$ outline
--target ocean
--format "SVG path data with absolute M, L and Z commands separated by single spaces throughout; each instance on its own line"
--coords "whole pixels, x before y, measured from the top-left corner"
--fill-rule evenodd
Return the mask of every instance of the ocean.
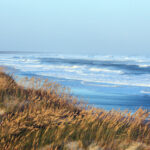
M 9 73 L 13 73 L 21 77 L 27 76 L 30 77 L 34 76 L 46 79 L 46 78 L 50 81 L 56 81 L 62 85 L 70 88 L 72 94 L 76 96 L 80 99 L 82 99 L 90 105 L 108 110 L 114 109 L 127 110 L 134 112 L 140 107 L 144 109 L 150 110 L 150 57 L 138 56 L 132 56 L 94 55 L 81 55 L 73 54 L 75 55 L 64 54 L 38 53 L 32 53 L 4 52 L 0 54 L 0 66 L 7 66 Z

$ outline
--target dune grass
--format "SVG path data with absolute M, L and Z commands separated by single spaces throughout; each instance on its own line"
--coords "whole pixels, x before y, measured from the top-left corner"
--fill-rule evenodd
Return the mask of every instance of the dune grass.
M 1 71 L 0 74 L 0 135 L 0 149 L 5 150 L 27 150 L 34 149 L 32 150 L 41 149 L 69 149 L 68 143 L 76 142 L 81 149 L 90 149 L 91 145 L 94 144 L 104 150 L 126 150 L 132 148 L 135 143 L 139 146 L 135 147 L 140 150 L 150 150 L 150 121 L 145 122 L 146 118 L 148 121 L 149 112 L 140 108 L 132 116 L 130 112 L 121 112 L 113 110 L 108 112 L 102 109 L 91 108 L 82 103 L 75 97 L 70 94 L 68 89 L 64 88 L 56 83 L 33 78 L 30 79 L 26 78 L 22 80 L 18 85 L 11 76 L 7 75 Z

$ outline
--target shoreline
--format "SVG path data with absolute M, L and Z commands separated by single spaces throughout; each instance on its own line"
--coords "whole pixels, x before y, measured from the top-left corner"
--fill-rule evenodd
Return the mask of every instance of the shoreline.
M 94 89 L 98 88 L 93 85 L 92 87 L 90 83 L 89 85 L 91 86 L 86 85 L 82 84 L 83 81 L 81 80 L 77 81 L 64 79 L 63 78 L 61 79 L 53 77 L 38 75 L 25 73 L 21 72 L 21 71 L 9 66 L 4 66 L 6 69 L 8 74 L 13 74 L 15 78 L 16 75 L 17 77 L 18 78 L 14 80 L 17 82 L 23 78 L 27 77 L 29 78 L 36 77 L 34 78 L 39 78 L 43 80 L 48 79 L 49 82 L 55 82 L 60 84 L 61 85 L 70 89 L 72 95 L 73 95 L 79 99 L 83 100 L 91 106 L 98 108 L 104 109 L 108 111 L 112 110 L 113 109 L 122 111 L 126 111 L 127 110 L 133 114 L 134 113 L 140 108 L 141 108 L 150 112 L 150 106 L 147 106 L 147 103 L 143 105 L 136 104 L 136 102 L 142 102 L 143 98 L 146 101 L 148 101 L 150 96 L 146 94 L 135 96 L 137 95 L 130 95 L 126 97 L 122 95 L 120 95 L 120 97 L 118 92 L 118 96 L 113 98 L 113 95 L 110 97 L 106 95 L 103 95 L 103 92 L 95 93 L 94 93 L 96 95 L 93 95 L 93 93 L 91 93 L 92 90 L 88 90 L 92 88 Z M 107 91 L 109 87 L 108 87 L 103 86 L 99 88 L 101 89 L 97 91 L 103 90 L 103 88 L 106 88 Z M 82 89 L 84 94 L 81 93 Z M 76 88 L 76 86 L 79 86 L 79 88 Z M 105 99 L 103 100 L 101 102 L 101 99 Z M 115 103 L 112 102 L 114 101 Z M 71 87 L 70 85 L 71 83 Z M 86 90 L 86 94 L 85 92 Z
M 83 99 L 87 102 L 92 106 L 99 108 L 103 108 L 108 111 L 112 110 L 113 109 L 117 110 L 121 109 L 121 111 L 123 111 L 127 110 L 127 109 L 133 113 L 135 113 L 141 106 L 142 108 L 150 111 L 150 106 L 148 105 L 147 104 L 147 100 L 148 102 L 150 96 L 146 94 L 138 94 L 139 90 L 140 92 L 142 90 L 138 88 L 140 87 L 134 87 L 134 91 L 135 89 L 136 91 L 136 93 L 132 94 L 122 92 L 118 93 L 119 90 L 123 91 L 127 90 L 128 91 L 133 91 L 133 89 L 130 88 L 132 87 L 118 87 L 112 86 L 114 87 L 106 86 L 99 86 L 88 83 L 85 82 L 84 85 L 82 80 L 72 80 L 61 78 L 53 77 L 49 76 L 45 76 L 32 74 L 31 73 L 29 74 L 25 72 L 21 72 L 21 71 L 16 69 L 12 67 L 6 66 L 7 72 L 11 72 L 9 74 L 13 73 L 16 77 L 17 74 L 17 80 L 22 79 L 20 78 L 26 77 L 30 78 L 34 76 L 36 78 L 40 78 L 44 80 L 48 78 L 49 82 L 54 81 L 65 87 L 69 87 L 71 90 L 72 95 L 76 96 L 77 97 L 82 100 Z M 108 95 L 106 92 L 108 89 Z M 117 93 L 117 94 L 114 93 L 118 92 Z M 143 103 L 144 100 L 144 105 Z

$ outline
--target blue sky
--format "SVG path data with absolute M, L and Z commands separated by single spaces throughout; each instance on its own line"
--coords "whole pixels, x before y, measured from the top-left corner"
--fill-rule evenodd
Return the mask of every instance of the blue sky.
M 150 55 L 150 0 L 0 0 L 0 51 L 45 51 L 63 53 L 96 53 L 103 54 L 136 55 Z

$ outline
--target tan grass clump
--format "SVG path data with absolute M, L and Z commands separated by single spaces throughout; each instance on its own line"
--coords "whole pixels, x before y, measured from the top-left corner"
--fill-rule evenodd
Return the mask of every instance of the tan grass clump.
M 0 101 L 1 107 L 7 111 L 1 116 L 0 123 L 0 149 L 4 150 L 35 149 L 41 149 L 45 148 L 54 149 L 66 149 L 66 145 L 72 142 L 76 142 L 81 143 L 77 146 L 83 149 L 87 149 L 94 143 L 96 143 L 95 147 L 100 147 L 104 150 L 124 150 L 128 148 L 133 142 L 143 143 L 145 147 L 143 148 L 150 146 L 150 123 L 148 119 L 150 113 L 140 108 L 136 113 L 132 115 L 127 112 L 121 112 L 113 110 L 109 112 L 107 112 L 101 109 L 89 108 L 84 104 L 79 103 L 78 99 L 69 94 L 67 89 L 60 86 L 59 84 L 38 79 L 32 78 L 31 79 L 25 78 L 21 82 L 19 87 L 12 78 L 2 72 L 0 75 L 5 78 L 11 78 L 11 84 L 6 83 L 4 88 L 0 89 Z M 8 109 L 8 104 L 11 104 L 12 107 Z M 9 81 L 8 79 L 2 81 L 5 82 Z M 24 87 L 20 85 L 26 85 Z M 147 122 L 145 121 L 147 118 Z

